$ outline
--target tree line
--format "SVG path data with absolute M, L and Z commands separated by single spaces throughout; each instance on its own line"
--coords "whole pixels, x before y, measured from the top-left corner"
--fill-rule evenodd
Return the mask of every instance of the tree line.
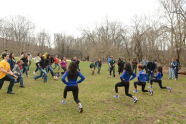
M 186 60 L 186 6 L 186 0 L 160 0 L 161 7 L 161 14 L 157 15 L 157 18 L 151 18 L 146 16 L 142 17 L 134 17 L 131 22 L 130 26 L 122 24 L 121 22 L 117 22 L 106 20 L 105 23 L 95 27 L 93 30 L 87 29 L 82 29 L 82 35 L 78 38 L 73 36 L 65 35 L 65 33 L 56 33 L 51 36 L 47 31 L 43 30 L 41 32 L 35 33 L 35 25 L 30 21 L 23 16 L 19 16 L 0 19 L 0 48 L 3 52 L 4 49 L 10 49 L 14 52 L 18 54 L 24 51 L 33 51 L 35 54 L 39 52 L 49 52 L 53 54 L 57 54 L 61 56 L 65 56 L 69 57 L 76 56 L 82 58 L 89 56 L 90 59 L 105 58 L 110 55 L 117 57 L 123 57 L 126 59 L 131 59 L 135 57 L 140 61 L 144 58 L 150 60 L 155 59 L 161 63 L 164 64 L 168 63 L 173 58 L 178 58 L 182 63 L 186 64 L 185 60 Z

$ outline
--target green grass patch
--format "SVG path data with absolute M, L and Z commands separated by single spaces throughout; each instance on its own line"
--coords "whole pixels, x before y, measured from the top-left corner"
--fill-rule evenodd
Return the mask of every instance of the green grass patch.
M 19 84 L 15 84 L 14 88 L 15 95 L 10 95 L 6 94 L 7 87 L 9 83 L 5 82 L 3 87 L 0 91 L 0 124 L 13 124 L 11 123 L 20 124 L 52 124 L 56 123 L 61 124 L 74 124 L 72 123 L 79 124 L 77 123 L 84 124 L 110 124 L 117 123 L 115 124 L 126 123 L 126 124 L 133 123 L 149 123 L 161 124 L 170 123 L 186 123 L 186 78 L 182 75 L 178 81 L 171 80 L 167 80 L 167 76 L 166 73 L 163 82 L 163 86 L 169 86 L 173 88 L 173 92 L 171 93 L 166 90 L 161 90 L 158 85 L 159 84 L 154 84 L 154 95 L 149 97 L 149 94 L 140 92 L 136 94 L 132 92 L 134 89 L 133 84 L 134 80 L 130 82 L 130 93 L 138 97 L 139 101 L 136 104 L 131 101 L 133 100 L 124 95 L 124 88 L 119 88 L 120 99 L 113 99 L 114 91 L 114 84 L 120 81 L 118 73 L 115 78 L 109 78 L 108 73 L 108 67 L 105 63 L 103 66 L 100 75 L 96 74 L 92 76 L 90 71 L 88 62 L 81 62 L 80 67 L 82 73 L 86 76 L 86 80 L 78 86 L 80 89 L 79 98 L 84 107 L 84 113 L 80 114 L 78 111 L 77 106 L 73 100 L 72 94 L 73 93 L 69 92 L 67 98 L 67 104 L 62 106 L 61 102 L 63 94 L 63 90 L 65 86 L 60 80 L 56 81 L 49 76 L 49 80 L 48 83 L 44 84 L 42 79 L 34 80 L 32 73 L 36 66 L 33 63 L 29 73 L 29 77 L 24 76 L 25 88 L 19 88 Z M 147 84 L 146 89 L 148 88 L 149 84 Z

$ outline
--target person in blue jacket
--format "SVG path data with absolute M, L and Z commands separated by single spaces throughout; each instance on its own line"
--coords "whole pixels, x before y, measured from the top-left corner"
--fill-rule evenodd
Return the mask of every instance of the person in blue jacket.
M 138 65 L 138 72 L 139 70 L 138 77 L 137 75 L 138 81 L 136 82 L 134 82 L 134 88 L 135 88 L 134 92 L 137 93 L 138 92 L 137 89 L 137 85 L 140 85 L 142 88 L 142 92 L 149 92 L 151 96 L 152 94 L 153 96 L 153 90 L 152 89 L 150 90 L 145 90 L 146 82 L 148 80 L 148 76 L 143 69 L 143 65 L 139 64 L 141 65 Z
M 125 87 L 125 95 L 130 97 L 133 98 L 134 103 L 136 103 L 138 99 L 134 96 L 130 94 L 129 93 L 129 81 L 134 79 L 136 77 L 135 73 L 133 73 L 130 63 L 126 63 L 125 66 L 125 68 L 121 76 L 120 75 L 121 82 L 120 82 L 116 84 L 115 85 L 115 89 L 116 95 L 113 97 L 118 98 L 119 98 L 118 91 L 118 87 Z
M 150 80 L 150 84 L 151 84 L 150 88 L 152 88 L 153 82 L 154 82 L 158 83 L 160 88 L 163 89 L 168 89 L 171 93 L 172 88 L 168 87 L 163 87 L 162 85 L 163 71 L 162 67 L 160 65 L 158 68 L 158 72 L 155 77 L 154 79 Z
M 78 67 L 76 63 L 75 62 L 71 62 L 68 68 L 68 71 L 65 72 L 62 77 L 62 82 L 66 84 L 66 86 L 64 90 L 63 98 L 65 99 L 62 100 L 62 104 L 66 104 L 67 93 L 68 91 L 72 91 L 74 99 L 74 100 L 79 106 L 79 112 L 81 113 L 83 112 L 83 108 L 82 104 L 81 104 L 79 99 L 78 96 L 79 91 L 78 84 L 85 80 L 85 77 L 81 74 L 82 73 L 78 71 Z M 76 80 L 78 79 L 79 76 L 80 78 L 80 80 Z M 65 79 L 67 78 L 68 80 Z

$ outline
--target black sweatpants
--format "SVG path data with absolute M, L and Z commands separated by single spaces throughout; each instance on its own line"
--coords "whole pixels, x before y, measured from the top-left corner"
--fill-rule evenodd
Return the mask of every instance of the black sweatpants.
M 163 89 L 167 89 L 167 87 L 163 87 L 162 84 L 162 80 L 153 79 L 151 80 L 150 81 L 151 86 L 153 83 L 154 82 L 158 83 L 160 88 Z
M 115 85 L 115 92 L 118 93 L 118 87 L 125 87 L 125 95 L 131 97 L 133 96 L 130 94 L 129 93 L 129 82 L 122 82 L 124 81 L 120 82 L 116 84 Z
M 118 67 L 118 71 L 119 75 L 123 72 L 124 68 L 122 67 Z
M 110 67 L 110 71 L 109 69 L 110 73 L 110 77 L 112 75 L 112 71 L 113 73 L 114 78 L 115 76 L 115 66 Z
M 142 92 L 150 92 L 147 90 L 145 90 L 146 82 L 141 82 L 137 81 L 139 82 L 134 82 L 134 86 L 136 89 L 138 84 L 139 85 L 142 87 Z
M 65 87 L 63 96 L 66 100 L 67 94 L 68 91 L 72 91 L 74 99 L 74 100 L 77 104 L 81 101 L 78 99 L 78 95 L 79 91 L 78 85 L 76 86 L 67 86 Z

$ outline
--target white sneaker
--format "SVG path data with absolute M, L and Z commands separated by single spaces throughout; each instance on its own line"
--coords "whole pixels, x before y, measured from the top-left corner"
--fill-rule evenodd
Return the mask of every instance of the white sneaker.
M 83 112 L 83 108 L 80 108 L 79 106 L 79 113 L 82 113 Z
M 138 93 L 138 90 L 135 90 L 132 92 L 137 93 Z
M 119 95 L 114 95 L 116 96 L 112 96 L 115 98 L 119 98 Z
M 82 113 L 83 112 L 83 108 L 82 104 L 79 104 L 79 113 Z
M 62 102 L 62 104 L 66 104 L 66 100 L 62 100 L 61 104 Z
M 133 98 L 133 102 L 136 103 L 137 103 L 138 100 L 137 97 L 134 96 Z
M 148 88 L 152 89 L 154 87 L 150 86 Z
M 172 92 L 172 88 L 171 87 L 167 87 L 167 90 L 169 90 L 169 92 Z
M 153 94 L 153 90 L 149 90 L 151 97 Z

